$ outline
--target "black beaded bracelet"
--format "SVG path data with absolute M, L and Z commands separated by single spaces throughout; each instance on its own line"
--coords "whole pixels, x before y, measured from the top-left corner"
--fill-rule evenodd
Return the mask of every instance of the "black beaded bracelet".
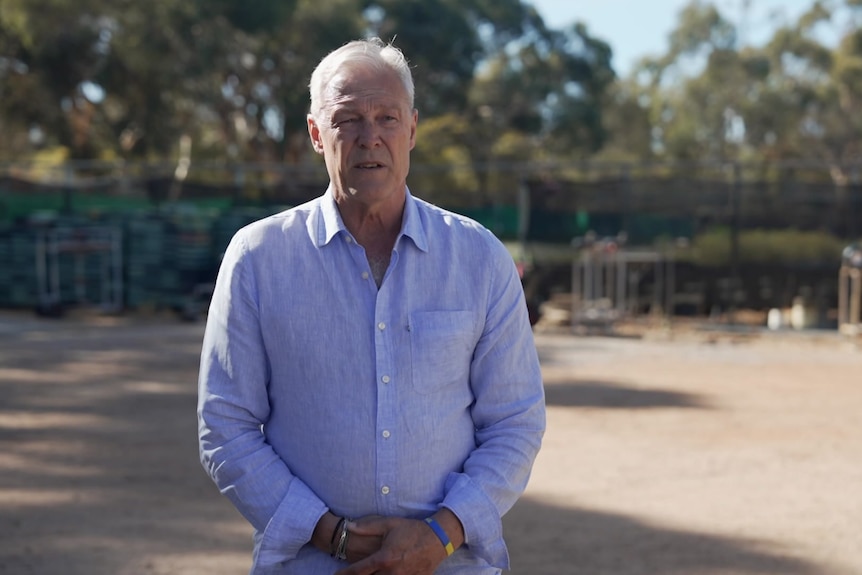
M 340 523 L 341 529 L 340 528 L 339 540 L 336 548 L 332 554 L 332 557 L 343 561 L 347 560 L 347 549 L 349 534 L 348 525 L 348 521 L 345 517 L 345 521 Z
M 335 557 L 337 549 L 336 545 L 336 541 L 346 520 L 346 518 L 342 517 L 337 524 L 334 530 L 331 538 L 330 547 L 330 552 L 331 556 Z

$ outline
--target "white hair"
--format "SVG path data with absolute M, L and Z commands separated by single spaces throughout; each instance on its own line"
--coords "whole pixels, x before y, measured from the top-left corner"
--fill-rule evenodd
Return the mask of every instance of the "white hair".
M 310 111 L 313 116 L 318 116 L 325 106 L 324 92 L 328 84 L 344 65 L 357 64 L 369 67 L 376 70 L 389 70 L 396 73 L 400 79 L 407 93 L 410 110 L 414 105 L 414 96 L 415 90 L 412 74 L 407 59 L 401 51 L 391 43 L 387 44 L 378 38 L 352 41 L 333 51 L 323 58 L 312 73 L 309 85 L 310 97 Z

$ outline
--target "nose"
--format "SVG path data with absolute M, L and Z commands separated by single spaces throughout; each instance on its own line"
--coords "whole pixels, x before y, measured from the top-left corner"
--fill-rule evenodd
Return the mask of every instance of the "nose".
M 379 126 L 374 121 L 361 121 L 359 131 L 357 136 L 358 144 L 363 147 L 368 148 L 373 148 L 380 144 L 380 135 Z

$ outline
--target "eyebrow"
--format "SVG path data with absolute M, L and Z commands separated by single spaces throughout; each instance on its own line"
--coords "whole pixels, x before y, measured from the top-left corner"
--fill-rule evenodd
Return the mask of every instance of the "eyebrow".
M 330 117 L 349 115 L 357 115 L 362 113 L 361 107 L 349 102 L 337 103 L 332 105 L 330 113 Z M 405 113 L 400 105 L 394 103 L 390 104 L 385 104 L 373 107 L 373 113 L 384 113 L 401 116 Z

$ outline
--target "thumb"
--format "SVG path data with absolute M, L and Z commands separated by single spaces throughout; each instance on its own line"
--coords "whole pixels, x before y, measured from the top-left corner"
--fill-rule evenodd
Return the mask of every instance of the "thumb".
M 387 525 L 384 518 L 376 517 L 372 517 L 370 518 L 364 518 L 360 520 L 356 520 L 348 521 L 346 525 L 347 528 L 350 533 L 365 536 L 380 536 L 385 534 L 387 530 Z

